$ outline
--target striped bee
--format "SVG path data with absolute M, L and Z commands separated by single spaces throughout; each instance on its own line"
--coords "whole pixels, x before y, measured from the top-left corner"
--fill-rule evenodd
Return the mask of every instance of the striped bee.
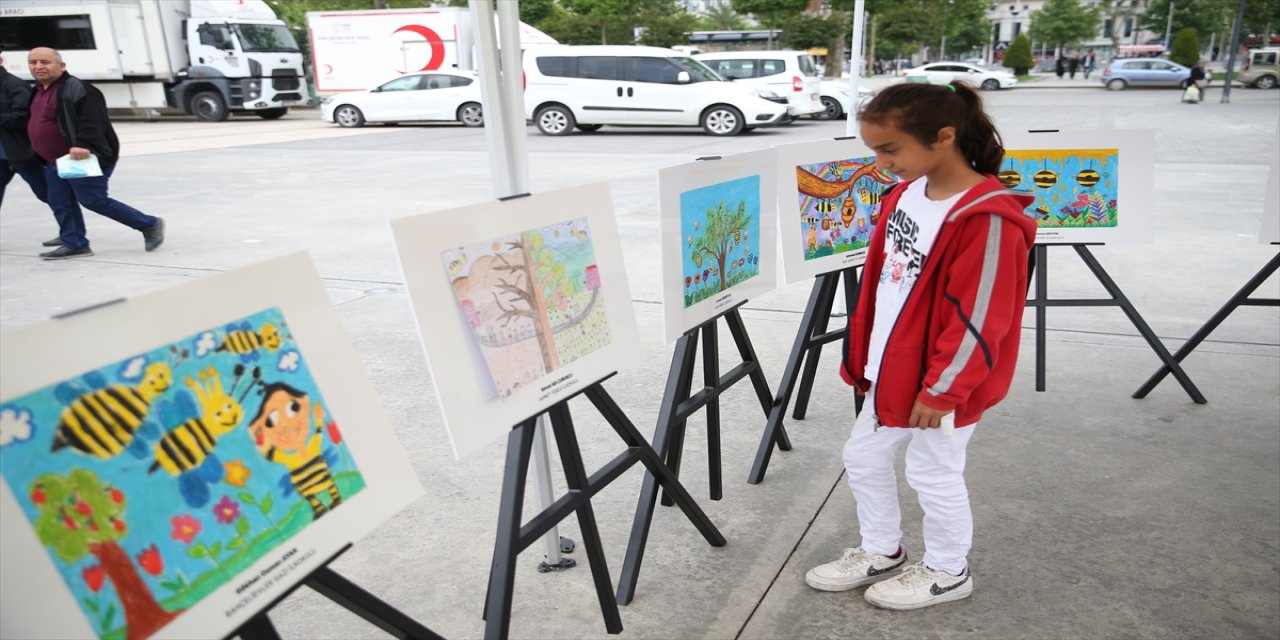
M 169 428 L 154 447 L 155 461 L 147 472 L 154 473 L 161 469 L 179 478 L 179 490 L 187 504 L 195 509 L 208 503 L 210 496 L 208 485 L 222 480 L 224 467 L 213 452 L 220 438 L 234 430 L 243 418 L 242 404 L 233 395 L 245 371 L 243 364 L 237 364 L 230 394 L 224 391 L 219 375 L 213 366 L 199 373 L 199 383 L 187 376 L 184 382 L 191 390 L 178 393 L 172 403 L 163 403 L 160 412 Z M 255 368 L 246 392 L 260 379 L 260 368 Z
M 1045 169 L 1034 173 L 1033 180 L 1036 186 L 1042 188 L 1049 188 L 1056 184 L 1058 177 L 1056 173 L 1047 169 Z
M 881 193 L 877 192 L 872 192 L 865 188 L 860 188 L 858 191 L 860 201 L 865 205 L 874 205 L 879 204 L 881 197 Z
M 314 518 L 319 518 L 342 502 L 342 497 L 332 474 L 330 461 L 326 459 L 323 449 L 323 437 L 325 418 L 323 407 L 317 402 L 314 407 L 307 393 L 282 382 L 273 382 L 263 386 L 263 402 L 248 428 L 265 460 L 285 466 L 288 473 L 282 481 L 293 487 L 308 503 L 312 510 Z M 321 495 L 328 495 L 328 505 L 321 500 Z
M 1016 187 L 1021 183 L 1022 177 L 1020 173 L 1012 169 L 1008 169 L 1003 171 L 1002 171 L 997 175 L 998 179 L 1005 188 L 1012 189 Z
M 1047 205 L 1042 205 L 1035 208 L 1036 218 L 1039 220 L 1045 220 L 1049 218 L 1049 214 L 1050 210 Z
M 814 207 L 815 210 L 821 213 L 831 213 L 836 210 L 837 206 L 832 200 L 820 200 Z
M 1076 176 L 1076 180 L 1081 186 L 1088 187 L 1096 186 L 1100 182 L 1101 178 L 1100 174 L 1096 171 L 1092 169 L 1087 169 L 1079 172 Z
M 134 438 L 141 432 L 143 436 L 156 437 L 159 429 L 148 421 L 152 403 L 172 385 L 172 369 L 168 363 L 158 362 L 147 366 L 137 386 L 121 384 L 108 385 L 105 377 L 95 371 L 83 376 L 83 381 L 91 387 L 87 389 L 70 381 L 59 385 L 54 390 L 55 398 L 66 407 L 62 412 L 51 448 L 52 453 L 68 447 L 85 454 L 108 460 L 128 449 L 137 457 L 146 457 L 146 444 Z
M 243 322 L 239 325 L 227 325 L 226 334 L 222 341 L 215 351 L 238 354 L 242 362 L 248 363 L 259 359 L 258 349 L 265 349 L 273 352 L 281 346 L 282 340 L 278 329 L 271 323 L 264 323 L 260 331 L 255 332 L 249 322 Z

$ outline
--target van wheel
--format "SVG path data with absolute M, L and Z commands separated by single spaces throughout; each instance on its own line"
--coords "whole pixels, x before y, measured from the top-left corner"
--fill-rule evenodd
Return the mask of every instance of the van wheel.
M 736 135 L 744 129 L 744 119 L 740 111 L 733 107 L 726 105 L 715 105 L 704 112 L 701 121 L 701 126 L 708 135 L 719 136 L 731 136 Z
M 484 125 L 484 121 L 482 108 L 480 104 L 473 102 L 469 102 L 460 106 L 457 113 L 457 118 L 464 126 L 471 127 L 480 127 Z
M 1254 86 L 1260 89 L 1270 89 L 1275 87 L 1277 83 L 1276 77 L 1269 75 L 1265 75 L 1260 77 L 1255 81 Z
M 843 109 L 841 103 L 833 97 L 822 96 L 821 101 L 824 107 L 824 111 L 814 114 L 814 117 L 819 120 L 832 120 L 839 119 L 843 114 Z
M 357 107 L 350 105 L 341 105 L 334 111 L 334 119 L 340 126 L 350 128 L 360 127 L 364 125 L 365 119 L 361 111 Z
M 211 91 L 204 91 L 196 94 L 192 97 L 190 104 L 190 112 L 199 120 L 205 122 L 223 122 L 230 116 L 224 100 L 219 92 Z
M 562 136 L 571 133 L 576 123 L 571 111 L 565 107 L 558 105 L 551 105 L 540 110 L 535 119 L 537 127 L 542 134 L 552 136 Z
M 1107 88 L 1112 91 L 1118 91 L 1126 89 L 1127 83 L 1125 80 L 1117 78 L 1110 81 L 1106 84 Z
M 579 130 L 585 132 L 594 132 L 600 129 L 604 125 L 600 124 L 577 124 L 576 127 Z

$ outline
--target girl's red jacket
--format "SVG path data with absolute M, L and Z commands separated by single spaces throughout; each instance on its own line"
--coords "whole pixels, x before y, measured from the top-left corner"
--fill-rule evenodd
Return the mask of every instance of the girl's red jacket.
M 935 409 L 954 410 L 956 427 L 978 423 L 984 411 L 1003 399 L 1011 383 L 1019 349 L 1021 321 L 1027 293 L 1028 256 L 1036 238 L 1036 220 L 1024 211 L 1034 200 L 1027 192 L 1006 189 L 990 174 L 985 181 L 969 190 L 948 212 L 920 274 L 888 336 L 880 371 L 875 374 L 876 386 L 873 411 L 878 425 L 906 427 L 916 399 Z M 885 224 L 877 225 L 870 241 L 859 298 L 850 322 L 840 376 L 865 394 L 871 385 L 865 372 L 878 283 L 884 260 Z M 900 184 L 881 199 L 882 220 L 889 219 L 907 185 Z

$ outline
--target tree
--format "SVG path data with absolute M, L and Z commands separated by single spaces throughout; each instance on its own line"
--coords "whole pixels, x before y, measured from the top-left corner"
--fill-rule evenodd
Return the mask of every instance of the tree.
M 639 44 L 662 47 L 687 44 L 689 40 L 689 33 L 696 29 L 697 17 L 682 9 L 676 9 L 672 11 L 664 11 L 657 8 L 653 8 L 640 13 L 638 26 L 643 30 L 639 40 Z
M 530 25 L 536 26 L 549 17 L 559 8 L 555 0 L 521 0 L 519 4 L 519 12 L 520 20 Z
M 1186 28 L 1177 32 L 1169 56 L 1169 60 L 1190 67 L 1200 60 L 1200 50 L 1198 34 L 1194 28 Z
M 1020 34 L 1013 40 L 1002 61 L 1003 66 L 1014 69 L 1015 75 L 1027 75 L 1029 70 L 1034 64 L 1030 40 L 1026 34 Z
M 845 20 L 846 14 L 836 13 L 826 16 L 802 13 L 784 18 L 780 25 L 785 34 L 786 46 L 791 49 L 806 49 L 818 47 L 829 47 L 833 40 L 838 38 L 843 39 L 847 25 Z
M 30 488 L 31 499 L 38 512 L 33 524 L 36 534 L 42 544 L 53 549 L 59 559 L 70 564 L 92 555 L 97 559 L 98 565 L 84 569 L 84 577 L 91 591 L 98 592 L 106 578 L 113 584 L 124 612 L 127 639 L 148 638 L 176 617 L 181 611 L 170 612 L 162 609 L 141 577 L 128 554 L 117 542 L 129 531 L 124 516 L 127 505 L 124 494 L 119 489 L 103 484 L 93 471 L 77 468 L 65 476 L 54 473 L 47 473 L 37 477 Z M 153 565 L 157 558 L 145 558 L 148 567 Z M 100 635 L 105 635 L 112 629 L 102 629 Z
M 1239 4 L 1234 0 L 1175 0 L 1172 28 L 1176 32 L 1186 28 L 1194 28 L 1197 32 L 1206 34 L 1228 29 Z M 1168 23 L 1170 5 L 1169 0 L 1152 0 L 1147 10 L 1141 17 L 1140 27 L 1163 35 Z M 1264 4 L 1257 1 L 1250 4 Z
M 737 13 L 732 5 L 726 4 L 717 4 L 709 9 L 702 17 L 703 26 L 708 27 L 708 30 L 740 30 L 744 25 L 744 21 L 741 15 Z
M 727 209 L 725 204 L 722 200 L 716 207 L 707 210 L 704 233 L 695 239 L 691 251 L 691 258 L 696 265 L 700 266 L 706 258 L 714 259 L 717 263 L 718 291 L 723 291 L 728 287 L 726 264 L 731 249 L 741 242 L 743 232 L 752 219 L 751 215 L 746 213 L 746 201 L 740 201 L 736 209 L 732 212 Z
M 752 14 L 759 22 L 767 27 L 769 31 L 767 43 L 767 48 L 772 49 L 774 44 L 773 33 L 784 19 L 802 13 L 808 6 L 810 0 L 731 0 L 731 6 L 736 12 Z
M 1100 21 L 1100 13 L 1098 7 L 1087 7 L 1076 0 L 1047 0 L 1041 10 L 1032 14 L 1029 32 L 1031 37 L 1040 42 L 1057 47 L 1066 47 L 1081 41 L 1090 39 L 1097 34 Z
M 517 240 L 507 242 L 507 251 L 518 251 L 522 259 L 517 263 L 510 262 L 504 254 L 498 254 L 496 258 L 502 263 L 492 268 L 510 273 L 509 278 L 499 278 L 495 288 L 507 295 L 506 306 L 496 292 L 493 297 L 502 314 L 497 319 L 503 321 L 504 327 L 515 319 L 524 318 L 533 323 L 545 370 L 549 372 L 559 367 L 559 357 L 553 345 L 553 328 L 550 322 L 546 300 L 557 292 L 569 296 L 575 293 L 574 282 L 567 277 L 564 265 L 555 259 L 552 250 L 545 246 L 545 239 L 540 232 L 532 231 L 524 234 Z

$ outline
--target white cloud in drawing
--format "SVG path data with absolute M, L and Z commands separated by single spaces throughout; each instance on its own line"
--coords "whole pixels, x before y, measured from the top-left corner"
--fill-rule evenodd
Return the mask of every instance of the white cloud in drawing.
M 13 407 L 4 407 L 0 412 L 0 447 L 7 446 L 12 443 L 29 440 L 35 428 L 31 423 L 32 415 L 29 410 Z
M 135 380 L 140 378 L 147 361 L 145 357 L 140 356 L 127 361 L 122 365 L 118 374 L 122 379 L 129 380 Z
M 212 332 L 205 332 L 198 337 L 195 343 L 196 357 L 202 357 L 207 355 L 215 349 L 217 345 L 215 334 Z
M 277 366 L 279 370 L 283 371 L 294 372 L 298 370 L 300 362 L 300 354 L 295 350 L 290 350 L 283 353 L 279 356 Z

